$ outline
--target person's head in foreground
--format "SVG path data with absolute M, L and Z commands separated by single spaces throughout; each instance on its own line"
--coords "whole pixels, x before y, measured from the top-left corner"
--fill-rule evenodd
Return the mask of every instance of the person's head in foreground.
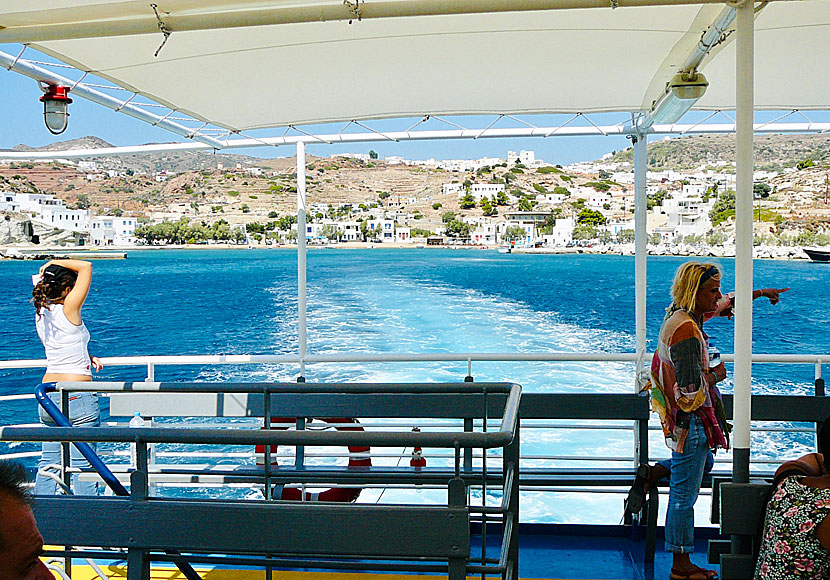
M 36 524 L 29 502 L 25 471 L 20 464 L 0 460 L 0 580 L 54 580 L 54 576 L 39 558 L 43 549 L 43 541 Z
M 686 263 L 679 267 L 675 275 L 671 291 L 673 301 L 676 306 L 694 315 L 699 316 L 714 311 L 721 297 L 720 286 L 722 275 L 720 268 L 716 265 L 711 263 L 692 262 Z

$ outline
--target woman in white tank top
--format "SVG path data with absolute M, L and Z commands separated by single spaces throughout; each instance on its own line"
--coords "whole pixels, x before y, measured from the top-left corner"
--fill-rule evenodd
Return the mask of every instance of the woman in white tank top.
M 89 356 L 87 346 L 90 337 L 81 317 L 81 309 L 88 294 L 91 283 L 92 266 L 89 262 L 77 260 L 53 260 L 41 267 L 32 294 L 32 301 L 36 311 L 35 321 L 38 335 L 45 348 L 47 367 L 42 382 L 53 383 L 60 381 L 92 381 L 92 370 L 100 370 L 103 366 L 98 358 Z M 77 392 L 70 393 L 69 420 L 75 426 L 100 426 L 100 415 L 97 395 L 93 393 Z M 35 487 L 35 494 L 57 494 L 57 486 L 55 481 L 40 474 L 42 469 L 61 462 L 61 444 L 57 442 L 44 442 Z M 93 482 L 79 482 L 73 477 L 73 490 L 76 495 L 96 495 L 98 485 Z M 71 466 L 76 467 L 90 467 L 75 446 L 71 446 Z M 52 426 L 56 425 L 41 407 L 39 413 L 42 424 Z M 60 407 L 60 393 L 51 393 L 49 397 Z

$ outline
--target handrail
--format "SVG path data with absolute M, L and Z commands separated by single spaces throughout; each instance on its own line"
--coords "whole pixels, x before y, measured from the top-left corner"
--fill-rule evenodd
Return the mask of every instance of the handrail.
M 543 353 L 383 353 L 361 354 L 309 354 L 302 358 L 298 355 L 161 355 L 144 355 L 100 358 L 104 366 L 183 365 L 265 364 L 280 363 L 336 363 L 387 362 L 466 362 L 470 360 L 482 362 L 635 362 L 639 359 L 637 353 L 571 352 Z M 774 363 L 819 364 L 830 360 L 830 354 L 793 354 L 753 353 L 752 363 Z M 46 368 L 46 359 L 16 359 L 12 360 L 0 360 L 0 369 Z M 722 353 L 721 357 L 724 362 L 734 362 L 734 354 Z
M 70 439 L 73 444 L 112 490 L 117 496 L 130 496 L 126 489 L 86 442 Z M 56 429 L 72 431 L 82 431 L 86 429 L 72 427 L 71 422 L 51 400 L 46 394 L 47 391 L 57 391 L 53 383 L 39 383 L 35 389 L 35 395 L 40 405 L 59 427 Z M 201 576 L 185 561 L 175 557 L 174 562 L 177 567 L 188 580 L 202 580 Z M 165 551 L 171 556 L 180 556 L 179 552 L 171 551 Z M 47 430 L 55 428 L 43 427 L 35 429 Z
M 72 443 L 112 490 L 117 495 L 127 496 L 129 493 L 118 480 L 108 467 L 103 463 L 92 448 L 84 440 L 68 439 Z M 73 427 L 69 420 L 45 393 L 58 391 L 53 383 L 40 383 L 35 388 L 35 396 L 39 404 L 60 428 L 68 428 L 72 432 L 77 432 L 80 428 Z M 53 429 L 50 427 L 36 427 L 33 429 L 44 430 Z

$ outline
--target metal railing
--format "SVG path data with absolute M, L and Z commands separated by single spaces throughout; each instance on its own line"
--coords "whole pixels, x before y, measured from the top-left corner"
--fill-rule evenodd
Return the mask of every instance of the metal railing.
M 518 521 L 518 467 L 520 386 L 501 383 L 350 384 L 272 383 L 195 384 L 191 383 L 58 383 L 67 405 L 69 390 L 115 390 L 161 395 L 248 394 L 251 413 L 262 413 L 265 426 L 270 424 L 272 406 L 283 411 L 292 404 L 292 414 L 303 418 L 322 409 L 348 415 L 391 417 L 412 417 L 412 402 L 419 401 L 429 416 L 464 418 L 460 428 L 450 432 L 370 431 L 347 430 L 335 431 L 285 430 L 219 429 L 168 427 L 0 427 L 0 441 L 135 442 L 137 462 L 131 477 L 130 499 L 106 498 L 74 498 L 70 503 L 39 496 L 35 504 L 44 537 L 56 543 L 75 545 L 102 545 L 127 547 L 131 578 L 134 570 L 145 570 L 147 561 L 176 561 L 182 558 L 160 554 L 162 548 L 198 554 L 187 561 L 199 562 L 214 558 L 203 553 L 255 554 L 236 558 L 236 562 L 265 567 L 300 561 L 298 554 L 304 555 L 302 566 L 327 567 L 330 562 L 316 555 L 361 559 L 350 567 L 370 570 L 376 565 L 363 559 L 380 559 L 379 568 L 403 571 L 442 571 L 457 580 L 471 573 L 516 577 L 518 547 L 514 523 Z M 263 445 L 266 457 L 262 468 L 225 469 L 225 475 L 262 483 L 267 500 L 272 486 L 292 483 L 356 485 L 374 483 L 442 486 L 447 491 L 447 507 L 381 504 L 330 505 L 311 502 L 230 502 L 170 501 L 150 496 L 149 443 L 233 445 Z M 305 445 L 442 448 L 451 451 L 453 459 L 451 469 L 334 468 L 297 465 L 287 468 L 272 466 L 269 457 L 270 446 L 283 444 L 301 450 Z M 376 532 L 361 533 L 361 537 L 378 536 L 372 546 L 364 546 L 351 537 L 332 537 L 321 518 L 333 518 Z M 489 462 L 470 466 L 466 452 L 474 448 L 481 450 L 503 448 L 499 473 L 488 473 Z M 486 497 L 489 486 L 499 485 L 500 505 L 471 506 L 467 490 L 470 485 L 480 486 Z M 500 526 L 501 545 L 498 558 L 487 557 L 486 529 L 489 522 Z M 246 522 L 246 533 L 216 533 L 215 523 L 229 518 L 230 513 Z M 418 542 L 380 541 L 384 529 L 412 530 Z M 470 553 L 470 522 L 480 523 L 483 537 L 480 557 Z M 298 520 L 310 526 L 297 536 L 316 549 L 302 549 L 296 538 Z M 159 526 L 148 532 L 145 522 L 176 522 L 175 529 Z M 484 417 L 501 416 L 497 429 L 488 432 Z M 466 428 L 475 416 L 482 420 L 478 433 Z M 278 538 L 274 537 L 275 520 L 287 524 Z M 199 470 L 182 466 L 178 474 L 197 474 Z M 92 557 L 89 550 L 71 553 L 73 557 Z M 113 527 L 100 524 L 102 520 L 119 522 Z M 140 511 L 139 522 L 128 521 Z M 389 565 L 388 560 L 411 560 Z M 335 568 L 349 567 L 341 561 Z

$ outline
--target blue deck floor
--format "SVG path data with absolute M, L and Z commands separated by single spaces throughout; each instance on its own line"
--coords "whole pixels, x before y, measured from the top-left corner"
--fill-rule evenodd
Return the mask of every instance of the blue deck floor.
M 663 550 L 662 527 L 658 532 L 657 548 L 654 564 L 644 563 L 645 540 L 643 532 L 638 538 L 635 529 L 618 526 L 551 525 L 530 525 L 521 527 L 520 542 L 520 579 L 636 580 L 669 578 L 672 556 Z M 696 546 L 692 559 L 697 565 L 718 569 L 706 563 L 708 538 L 716 537 L 714 528 L 696 529 Z
M 528 524 L 521 527 L 519 577 L 523 580 L 633 580 L 669 579 L 672 555 L 663 551 L 662 527 L 658 532 L 657 552 L 653 563 L 644 562 L 645 545 L 644 530 L 620 526 L 561 525 Z M 282 569 L 276 568 L 271 580 L 404 580 L 443 577 L 418 574 L 412 574 L 322 570 L 318 569 Z M 264 571 L 238 566 L 207 566 L 195 564 L 204 580 L 250 580 L 266 578 Z M 706 563 L 707 540 L 716 536 L 714 528 L 696 529 L 696 550 L 691 559 L 698 565 L 718 569 Z M 499 557 L 498 530 L 492 525 L 488 534 L 487 558 Z M 116 562 L 97 561 L 114 578 L 123 578 L 125 571 L 125 561 Z M 97 578 L 82 561 L 76 561 L 77 567 L 73 569 L 73 578 L 92 580 Z M 167 565 L 156 571 L 151 577 L 155 580 L 171 580 L 182 577 Z M 481 554 L 481 536 L 473 536 L 473 558 Z

